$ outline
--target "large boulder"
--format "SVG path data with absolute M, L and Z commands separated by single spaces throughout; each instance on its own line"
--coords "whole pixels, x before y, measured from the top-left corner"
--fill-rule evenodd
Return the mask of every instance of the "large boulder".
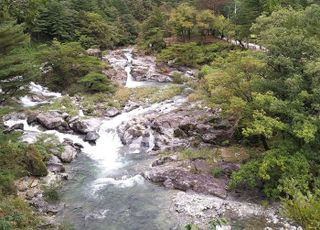
M 84 140 L 90 143 L 95 143 L 97 139 L 101 138 L 100 137 L 99 134 L 95 131 L 90 131 L 92 132 L 88 132 L 85 137 Z
M 102 51 L 99 49 L 95 48 L 91 48 L 87 50 L 86 49 L 86 53 L 90 56 L 94 56 L 100 58 L 102 57 Z
M 75 132 L 81 134 L 86 134 L 90 131 L 89 126 L 86 121 L 76 120 L 76 121 L 69 123 L 71 129 Z
M 65 170 L 65 169 L 61 161 L 58 157 L 53 155 L 54 156 L 51 156 L 49 160 L 46 163 L 47 167 L 49 172 L 59 173 L 60 172 L 64 172 Z
M 118 109 L 114 107 L 109 109 L 105 112 L 105 116 L 107 117 L 111 117 L 111 118 L 116 116 L 122 113 L 121 112 L 119 109 Z
M 185 191 L 192 190 L 199 193 L 207 194 L 217 196 L 221 198 L 226 198 L 227 194 L 226 188 L 227 184 L 227 180 L 222 178 L 214 178 L 213 176 L 206 174 L 195 174 L 182 167 L 171 167 L 165 166 L 163 167 L 154 167 L 149 170 L 143 174 L 144 177 L 152 182 L 161 184 L 167 188 L 180 190 Z
M 61 155 L 60 157 L 62 161 L 62 162 L 67 163 L 71 163 L 75 158 L 78 152 L 78 151 L 75 145 L 69 140 L 65 140 L 63 144 L 64 144 L 64 150 Z
M 52 112 L 47 112 L 38 114 L 36 117 L 36 121 L 40 124 L 47 129 L 54 130 L 52 129 L 63 130 L 68 130 L 69 128 L 69 127 L 67 123 L 64 119 L 61 113 L 54 111 L 50 111 Z M 29 121 L 31 120 L 33 119 L 29 119 Z

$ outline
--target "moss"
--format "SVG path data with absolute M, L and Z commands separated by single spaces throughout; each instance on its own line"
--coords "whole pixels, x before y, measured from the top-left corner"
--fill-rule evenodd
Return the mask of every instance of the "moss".
M 33 146 L 29 146 L 27 149 L 26 160 L 26 165 L 29 173 L 33 176 L 46 176 L 48 173 L 47 167 L 46 166 L 42 159 L 41 155 L 37 149 Z
M 57 136 L 56 136 L 52 134 L 42 134 L 38 136 L 36 141 L 33 145 L 38 151 L 40 154 L 42 159 L 45 161 L 50 159 L 51 155 L 61 156 L 62 152 L 64 151 L 64 147 L 60 142 Z

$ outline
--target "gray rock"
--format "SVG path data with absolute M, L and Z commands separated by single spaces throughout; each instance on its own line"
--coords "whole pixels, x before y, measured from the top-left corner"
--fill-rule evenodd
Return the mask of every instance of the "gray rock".
M 18 123 L 4 130 L 4 133 L 10 133 L 14 131 L 15 130 L 23 130 L 24 128 L 24 124 L 22 123 Z
M 220 169 L 224 172 L 225 175 L 230 176 L 231 176 L 231 174 L 235 171 L 241 170 L 240 169 L 240 164 L 234 163 L 221 162 L 219 165 Z
M 14 112 L 15 113 L 11 113 L 9 114 L 4 116 L 3 119 L 4 121 L 13 120 L 22 120 L 26 119 L 26 115 L 24 113 Z
M 36 118 L 36 121 L 44 127 L 51 130 L 54 129 L 63 130 L 67 130 L 69 127 L 66 121 L 65 121 L 60 113 L 53 111 L 55 112 L 47 112 L 38 114 Z
M 95 143 L 97 139 L 101 138 L 100 137 L 98 133 L 94 131 L 90 131 L 92 132 L 88 132 L 85 137 L 84 140 L 87 141 L 91 143 Z
M 105 116 L 108 117 L 114 117 L 122 113 L 121 112 L 121 111 L 114 107 L 109 109 L 105 112 Z
M 35 113 L 30 113 L 32 114 L 29 114 L 27 118 L 27 122 L 29 125 L 37 121 L 37 115 L 39 114 Z
M 69 123 L 71 129 L 75 132 L 81 134 L 86 134 L 90 131 L 89 128 L 88 124 L 85 121 L 77 120 L 75 122 Z
M 227 180 L 220 178 L 219 179 L 207 174 L 195 174 L 183 168 L 179 167 L 170 167 L 155 167 L 148 171 L 143 174 L 145 178 L 155 183 L 159 183 L 170 189 L 176 189 L 184 191 L 192 190 L 196 192 L 205 194 L 214 195 L 221 198 L 226 198 L 227 194 L 226 188 L 227 184 Z
M 72 146 L 68 144 L 67 143 L 64 147 L 64 150 L 62 154 L 61 153 L 61 158 L 62 162 L 67 163 L 71 163 L 75 158 L 77 154 L 77 150 Z
M 129 112 L 140 107 L 140 105 L 139 104 L 135 102 L 129 101 L 127 105 L 125 106 L 124 110 L 125 112 Z
M 102 53 L 100 49 L 95 48 L 91 48 L 87 50 L 86 49 L 86 53 L 90 56 L 94 56 L 100 58 L 102 57 Z
M 64 172 L 65 170 L 65 169 L 60 159 L 56 156 L 51 156 L 51 157 L 46 163 L 48 170 L 48 171 L 56 173 L 60 172 Z

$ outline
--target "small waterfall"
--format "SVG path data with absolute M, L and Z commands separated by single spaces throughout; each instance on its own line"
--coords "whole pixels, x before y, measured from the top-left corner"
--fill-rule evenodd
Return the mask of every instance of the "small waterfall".
M 52 100 L 58 98 L 62 96 L 61 93 L 52 92 L 48 90 L 49 89 L 33 82 L 30 82 L 29 89 L 32 94 L 38 97 L 37 100 L 34 100 L 34 98 L 30 96 L 24 96 L 20 98 L 20 103 L 25 107 L 32 107 L 43 104 L 47 104 L 48 103 Z

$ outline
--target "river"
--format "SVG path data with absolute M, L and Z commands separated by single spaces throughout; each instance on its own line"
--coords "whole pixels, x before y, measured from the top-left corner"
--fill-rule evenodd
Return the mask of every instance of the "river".
M 37 135 L 44 132 L 57 135 L 62 142 L 64 138 L 71 139 L 74 143 L 78 143 L 83 146 L 82 151 L 72 163 L 66 166 L 66 170 L 69 175 L 69 179 L 63 183 L 60 191 L 62 208 L 56 217 L 57 221 L 67 225 L 74 226 L 75 230 L 161 230 L 180 229 L 186 222 L 182 223 L 174 206 L 173 202 L 179 191 L 167 189 L 147 181 L 139 174 L 147 169 L 155 158 L 151 153 L 154 145 L 154 139 L 150 130 L 148 146 L 141 148 L 131 148 L 123 145 L 117 131 L 118 126 L 135 118 L 143 116 L 151 112 L 160 114 L 169 112 L 178 108 L 183 107 L 187 100 L 184 96 L 177 96 L 170 100 L 150 105 L 141 106 L 129 112 L 125 112 L 113 118 L 100 118 L 100 125 L 98 131 L 100 137 L 94 146 L 84 141 L 77 134 L 63 133 L 53 130 L 44 131 L 37 126 L 29 126 L 25 120 L 9 120 L 4 123 L 9 126 L 19 123 L 24 123 L 24 140 L 32 143 Z M 145 82 L 139 82 L 134 80 L 131 74 L 133 58 L 132 48 L 122 49 L 123 56 L 119 59 L 109 57 L 109 62 L 115 67 L 122 67 L 128 76 L 125 86 L 129 88 L 155 86 L 153 85 L 163 86 L 165 83 Z M 233 205 L 237 209 L 244 209 L 240 212 L 249 212 L 245 209 L 252 209 L 252 213 L 265 213 L 260 206 L 214 198 L 195 196 L 199 202 L 192 205 L 202 206 L 202 202 Z M 232 223 L 232 229 L 262 229 L 268 225 L 264 218 L 257 217 L 248 219 L 235 218 Z M 62 96 L 58 93 L 53 93 L 33 82 L 30 86 L 32 92 L 55 99 Z M 49 101 L 34 102 L 27 96 L 21 98 L 21 103 L 26 107 L 32 107 Z M 79 115 L 83 116 L 83 112 L 79 111 Z M 192 209 L 186 211 L 192 214 Z M 227 229 L 231 229 L 229 225 Z

